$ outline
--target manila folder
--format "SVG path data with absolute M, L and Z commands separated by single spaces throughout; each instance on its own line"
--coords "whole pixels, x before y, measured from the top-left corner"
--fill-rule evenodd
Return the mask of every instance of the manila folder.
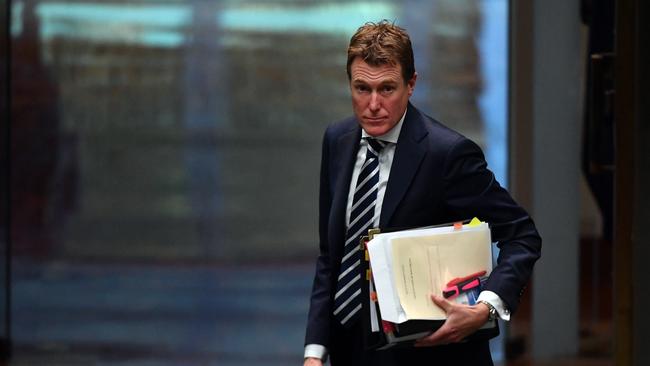
M 486 222 L 479 225 L 471 227 L 465 225 L 459 231 L 452 228 L 436 228 L 444 230 L 423 229 L 421 233 L 413 232 L 408 236 L 396 237 L 390 240 L 392 251 L 392 262 L 393 281 L 399 300 L 407 319 L 412 320 L 440 320 L 446 318 L 445 312 L 433 303 L 430 294 L 441 294 L 447 283 L 453 279 L 462 277 L 482 271 L 491 272 L 492 268 L 492 262 L 490 230 Z

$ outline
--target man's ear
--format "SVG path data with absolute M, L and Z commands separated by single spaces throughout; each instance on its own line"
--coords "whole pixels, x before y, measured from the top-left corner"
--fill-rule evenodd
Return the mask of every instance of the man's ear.
M 407 82 L 408 92 L 409 96 L 411 96 L 414 90 L 417 78 L 417 72 L 414 72 L 414 73 L 411 79 Z

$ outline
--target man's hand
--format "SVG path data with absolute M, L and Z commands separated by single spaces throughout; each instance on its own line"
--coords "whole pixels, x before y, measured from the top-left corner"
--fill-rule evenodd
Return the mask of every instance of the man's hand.
M 321 359 L 317 358 L 307 357 L 309 358 L 305 358 L 303 366 L 322 366 L 323 364 Z
M 487 306 L 481 303 L 471 306 L 454 303 L 436 295 L 432 295 L 431 298 L 433 302 L 444 310 L 447 315 L 447 319 L 443 325 L 435 332 L 425 337 L 418 339 L 415 344 L 416 347 L 421 347 L 441 345 L 459 342 L 477 330 L 487 322 L 489 315 L 489 310 Z

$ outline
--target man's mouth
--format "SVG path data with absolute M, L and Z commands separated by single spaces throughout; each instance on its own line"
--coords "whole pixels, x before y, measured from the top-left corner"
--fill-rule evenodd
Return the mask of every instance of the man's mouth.
M 386 118 L 384 117 L 366 117 L 366 120 L 370 122 L 375 123 L 383 121 Z

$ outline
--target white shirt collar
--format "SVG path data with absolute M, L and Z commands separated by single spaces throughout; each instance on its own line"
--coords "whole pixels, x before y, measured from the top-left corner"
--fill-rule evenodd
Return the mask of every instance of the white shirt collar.
M 397 143 L 401 130 L 408 108 L 407 108 L 398 123 L 390 130 L 384 134 L 379 136 L 371 136 L 365 132 L 362 128 L 362 138 L 372 137 L 376 139 L 384 141 L 384 142 Z

